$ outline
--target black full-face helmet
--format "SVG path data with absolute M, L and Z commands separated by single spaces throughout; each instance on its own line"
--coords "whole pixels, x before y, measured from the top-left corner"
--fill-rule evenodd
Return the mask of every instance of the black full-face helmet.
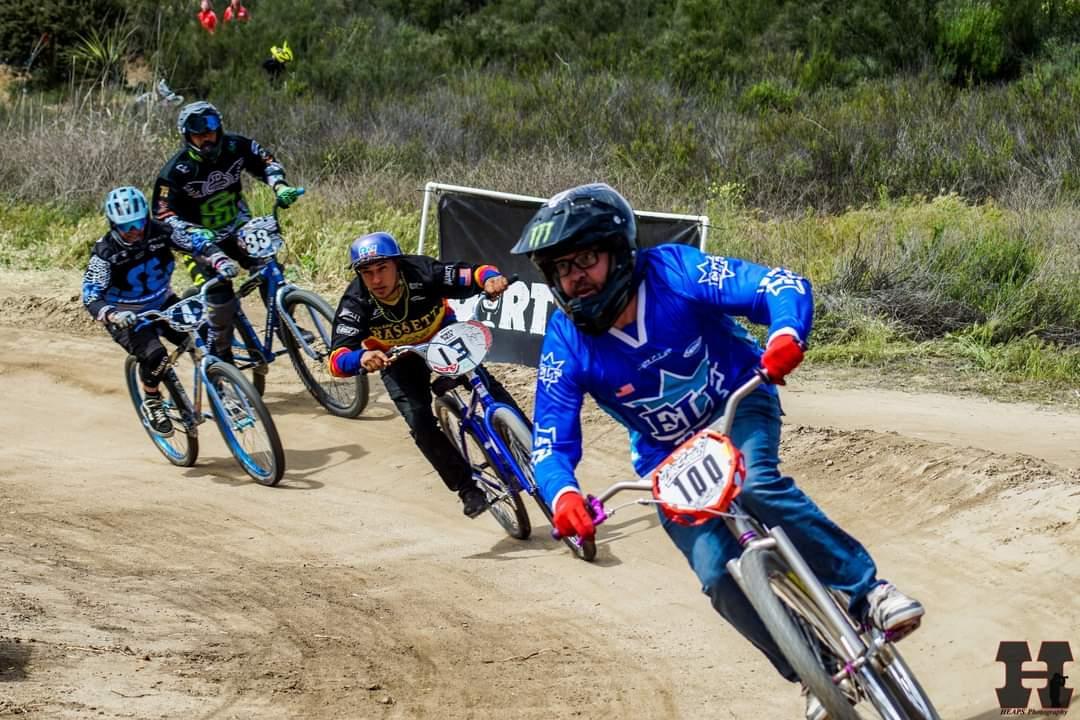
M 223 139 L 222 116 L 215 106 L 208 102 L 200 101 L 185 105 L 178 114 L 177 127 L 189 152 L 199 159 L 212 162 L 220 155 Z M 192 134 L 202 134 L 216 130 L 218 134 L 216 142 L 205 144 L 201 147 L 196 146 L 191 139 Z
M 608 185 L 597 183 L 578 186 L 553 196 L 526 225 L 518 242 L 512 250 L 512 254 L 526 254 L 544 276 L 558 305 L 582 332 L 595 335 L 606 332 L 629 301 L 640 279 L 637 269 L 636 223 L 633 211 L 626 199 Z M 571 298 L 563 290 L 552 260 L 585 247 L 607 251 L 611 258 L 606 282 L 599 293 L 581 298 Z

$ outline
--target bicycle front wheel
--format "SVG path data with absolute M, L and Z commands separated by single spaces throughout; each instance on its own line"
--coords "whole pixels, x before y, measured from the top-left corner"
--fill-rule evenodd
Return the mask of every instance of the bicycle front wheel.
M 311 353 L 300 344 L 282 320 L 281 337 L 301 381 L 320 405 L 333 415 L 353 419 L 362 413 L 369 401 L 369 380 L 366 373 L 347 378 L 334 377 L 329 371 L 328 362 L 332 341 L 334 312 L 321 296 L 306 290 L 296 289 L 289 292 L 283 300 L 283 308 L 303 334 Z
M 214 417 L 227 447 L 247 474 L 261 484 L 271 486 L 278 484 L 284 474 L 285 464 L 284 453 L 278 433 L 269 412 L 253 386 L 237 368 L 224 362 L 214 362 L 207 370 L 207 393 L 210 398 Z
M 173 426 L 173 434 L 169 437 L 165 437 L 155 432 L 143 416 L 141 409 L 145 396 L 142 390 L 142 383 L 139 375 L 137 358 L 129 355 L 125 364 L 125 377 L 130 396 L 141 424 L 154 445 L 165 457 L 172 464 L 183 467 L 191 467 L 198 457 L 198 441 L 194 420 L 189 413 L 175 373 L 171 368 L 166 373 L 160 386 L 166 412 Z
M 536 482 L 532 460 L 532 434 L 523 418 L 509 407 L 498 407 L 492 417 L 492 426 L 506 446 L 524 475 L 522 486 L 534 499 L 549 523 L 554 527 L 552 511 L 541 496 Z M 578 557 L 589 562 L 595 559 L 596 547 L 594 540 L 581 541 L 576 538 L 563 537 L 561 541 Z
M 520 492 L 515 478 L 502 476 L 484 447 L 484 442 L 472 427 L 465 427 L 465 447 L 461 446 L 462 409 L 460 403 L 451 397 L 437 397 L 434 404 L 435 414 L 444 433 L 464 458 L 480 488 L 488 498 L 490 513 L 509 535 L 517 539 L 527 539 L 531 533 L 531 523 L 520 496 Z
M 840 670 L 830 656 L 827 645 L 814 629 L 812 618 L 820 614 L 810 597 L 802 590 L 794 573 L 783 559 L 773 550 L 752 548 L 744 552 L 738 562 L 744 588 L 747 597 L 790 665 L 826 709 L 831 720 L 860 720 L 859 714 L 834 681 L 833 674 Z

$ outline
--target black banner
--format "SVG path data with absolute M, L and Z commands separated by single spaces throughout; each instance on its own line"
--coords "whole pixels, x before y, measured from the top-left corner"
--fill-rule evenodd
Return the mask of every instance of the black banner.
M 446 192 L 441 194 L 438 205 L 439 257 L 444 260 L 494 264 L 506 275 L 518 274 L 522 282 L 513 285 L 495 302 L 483 300 L 476 318 L 493 328 L 494 344 L 488 360 L 537 366 L 547 321 L 555 307 L 552 294 L 541 276 L 525 256 L 510 255 L 510 251 L 528 221 L 543 203 L 500 199 L 487 196 Z M 701 229 L 696 221 L 638 216 L 638 245 L 644 247 L 673 242 L 699 246 Z M 459 318 L 464 319 L 471 315 L 476 300 L 460 303 L 452 301 Z

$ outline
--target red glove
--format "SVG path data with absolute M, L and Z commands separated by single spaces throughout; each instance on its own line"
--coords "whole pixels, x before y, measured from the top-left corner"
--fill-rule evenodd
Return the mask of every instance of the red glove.
M 578 492 L 568 491 L 561 495 L 557 501 L 553 518 L 553 523 L 558 533 L 563 537 L 577 536 L 581 540 L 589 540 L 595 536 L 595 528 L 592 518 L 587 509 L 582 495 Z
M 785 334 L 774 337 L 768 344 L 761 358 L 761 364 L 772 383 L 780 385 L 785 385 L 784 378 L 794 370 L 801 362 L 804 356 L 804 350 L 802 344 L 792 335 Z

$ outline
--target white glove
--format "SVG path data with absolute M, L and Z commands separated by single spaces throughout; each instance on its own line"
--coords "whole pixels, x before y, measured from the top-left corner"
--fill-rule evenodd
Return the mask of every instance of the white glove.
M 120 329 L 125 329 L 134 325 L 137 321 L 137 317 L 135 313 L 130 311 L 114 311 L 109 313 L 108 320 L 112 325 Z
M 209 258 L 210 261 L 216 273 L 227 279 L 231 279 L 237 277 L 240 272 L 240 266 L 223 253 L 219 253 Z

